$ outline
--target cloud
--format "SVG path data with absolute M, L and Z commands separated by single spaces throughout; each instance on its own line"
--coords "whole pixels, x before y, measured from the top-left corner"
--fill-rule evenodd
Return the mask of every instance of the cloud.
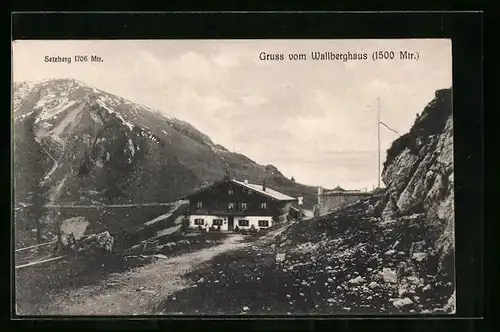
M 262 97 L 262 96 L 254 94 L 253 94 L 249 96 L 244 96 L 241 98 L 243 103 L 247 106 L 252 107 L 261 105 L 267 103 L 268 101 L 267 99 Z
M 169 62 L 167 67 L 170 80 L 178 77 L 193 80 L 197 79 L 201 79 L 206 76 L 212 73 L 214 69 L 207 57 L 201 55 L 193 51 L 190 51 L 181 55 L 177 58 Z
M 237 66 L 240 64 L 238 58 L 233 54 L 231 54 L 227 52 L 223 52 L 221 53 L 220 53 L 214 57 L 213 58 L 214 63 L 218 66 L 221 67 L 225 67 L 229 68 Z

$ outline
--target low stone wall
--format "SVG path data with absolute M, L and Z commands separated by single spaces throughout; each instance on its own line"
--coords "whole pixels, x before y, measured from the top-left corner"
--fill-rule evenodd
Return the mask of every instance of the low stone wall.
M 327 193 L 322 195 L 318 195 L 318 203 L 315 209 L 315 216 L 319 216 L 354 203 L 359 200 L 370 196 L 372 194 L 368 192 L 338 192 L 336 193 Z

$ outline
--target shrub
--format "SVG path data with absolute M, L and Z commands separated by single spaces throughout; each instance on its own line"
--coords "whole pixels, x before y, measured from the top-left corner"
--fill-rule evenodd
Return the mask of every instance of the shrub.
M 406 133 L 394 141 L 391 146 L 387 151 L 387 155 L 386 160 L 383 165 L 385 169 L 405 148 L 409 146 L 410 138 L 410 134 Z
M 421 140 L 423 145 L 426 143 L 429 136 L 439 134 L 443 131 L 447 120 L 451 114 L 452 109 L 451 100 L 451 89 L 436 90 L 435 97 L 425 108 L 421 115 L 415 119 L 415 121 L 409 132 L 396 139 L 387 151 L 387 158 L 383 165 L 385 169 L 405 148 L 409 148 L 412 154 L 418 154 L 417 138 Z

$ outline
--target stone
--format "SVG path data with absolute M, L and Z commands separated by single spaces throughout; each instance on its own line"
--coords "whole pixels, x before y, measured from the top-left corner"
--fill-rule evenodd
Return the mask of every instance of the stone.
M 455 313 L 456 309 L 456 292 L 455 290 L 443 308 L 446 312 Z
M 397 281 L 397 276 L 395 271 L 388 268 L 383 268 L 382 272 L 381 273 L 384 281 L 390 283 L 396 283 Z
M 359 276 L 357 277 L 349 280 L 350 285 L 351 284 L 358 284 L 365 281 L 365 279 L 363 277 Z
M 167 259 L 168 257 L 162 254 L 155 254 L 157 255 L 152 255 L 156 258 L 163 259 Z
M 114 242 L 114 238 L 110 235 L 111 234 L 107 231 L 98 234 L 94 234 L 82 239 L 80 242 L 80 247 L 79 251 L 87 252 L 104 251 L 108 252 L 112 252 Z
M 369 204 L 367 208 L 365 213 L 367 214 L 365 215 L 371 216 L 375 213 L 375 209 L 373 205 Z
M 410 299 L 406 297 L 402 299 L 398 299 L 392 302 L 392 303 L 395 307 L 400 308 L 413 304 L 413 301 Z
M 72 217 L 74 218 L 69 218 L 62 221 L 60 227 L 61 235 L 61 239 L 64 245 L 66 245 L 71 234 L 72 234 L 75 240 L 79 240 L 83 238 L 89 223 L 84 217 Z

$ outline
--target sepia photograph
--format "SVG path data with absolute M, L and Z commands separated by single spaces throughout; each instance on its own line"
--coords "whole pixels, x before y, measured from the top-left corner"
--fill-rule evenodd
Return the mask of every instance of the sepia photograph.
M 452 44 L 450 39 L 329 39 L 243 40 L 17 40 L 12 42 L 12 132 L 14 301 L 16 316 L 49 316 L 316 315 L 400 315 L 451 314 L 456 313 L 452 75 Z

